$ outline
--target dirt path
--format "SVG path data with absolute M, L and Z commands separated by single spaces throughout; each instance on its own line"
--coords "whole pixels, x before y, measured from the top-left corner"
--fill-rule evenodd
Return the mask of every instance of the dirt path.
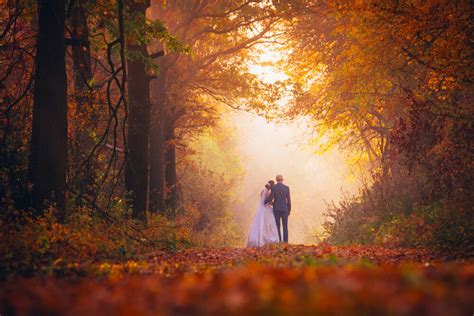
M 51 269 L 51 276 L 6 280 L 0 287 L 0 311 L 1 315 L 22 314 L 120 315 L 167 315 L 212 314 L 216 315 L 307 314 L 315 313 L 345 315 L 358 314 L 427 315 L 471 315 L 474 311 L 474 262 L 445 262 L 437 260 L 424 251 L 412 249 L 392 249 L 380 247 L 346 247 L 280 245 L 254 249 L 210 249 L 188 250 L 173 254 L 157 252 L 144 257 L 142 261 L 130 261 L 122 263 L 98 263 L 86 265 L 58 265 Z

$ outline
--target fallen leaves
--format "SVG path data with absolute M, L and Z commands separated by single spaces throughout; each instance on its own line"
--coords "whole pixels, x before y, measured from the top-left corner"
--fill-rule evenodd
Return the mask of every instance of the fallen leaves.
M 217 315 L 304 314 L 376 314 L 409 315 L 427 314 L 440 315 L 466 315 L 474 311 L 474 264 L 470 262 L 446 263 L 435 260 L 422 250 L 356 246 L 348 247 L 274 245 L 258 249 L 198 249 L 182 251 L 175 254 L 155 253 L 148 260 L 122 263 L 101 263 L 102 273 L 94 277 L 92 271 L 87 278 L 56 278 L 52 277 L 10 280 L 3 283 L 0 290 L 0 312 L 22 314 L 63 314 L 76 315 L 107 314 L 140 315 L 178 315 L 201 314 Z

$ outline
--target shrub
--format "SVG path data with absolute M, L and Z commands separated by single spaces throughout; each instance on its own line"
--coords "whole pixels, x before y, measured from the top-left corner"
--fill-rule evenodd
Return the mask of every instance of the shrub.
M 39 272 L 59 262 L 63 263 L 110 260 L 120 260 L 136 258 L 153 251 L 162 250 L 172 251 L 189 245 L 188 232 L 177 221 L 172 221 L 160 216 L 150 217 L 148 226 L 144 227 L 139 223 L 124 218 L 107 221 L 95 215 L 88 208 L 79 208 L 73 211 L 65 224 L 60 224 L 54 215 L 55 211 L 54 207 L 50 207 L 41 215 L 36 215 L 28 211 L 18 211 L 12 207 L 6 209 L 0 216 L 0 230 L 2 237 L 2 242 L 0 246 L 0 255 L 2 259 L 0 266 L 0 277 L 9 274 L 21 274 L 26 275 Z
M 337 205 L 333 203 L 328 206 L 324 226 L 327 236 L 326 241 L 335 244 L 347 244 L 351 243 L 366 244 L 370 243 L 397 246 L 416 247 L 420 246 L 429 248 L 439 252 L 449 257 L 472 257 L 474 253 L 474 222 L 472 211 L 462 196 L 454 197 L 446 201 L 433 201 L 423 199 L 428 195 L 426 185 L 420 185 L 422 178 L 407 174 L 398 174 L 375 182 L 371 187 L 364 188 L 359 196 L 347 198 Z

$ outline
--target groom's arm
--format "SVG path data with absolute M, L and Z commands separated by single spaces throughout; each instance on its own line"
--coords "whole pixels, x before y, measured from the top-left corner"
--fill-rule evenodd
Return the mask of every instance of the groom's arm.
M 291 212 L 291 203 L 290 190 L 288 186 L 287 204 L 289 212 Z

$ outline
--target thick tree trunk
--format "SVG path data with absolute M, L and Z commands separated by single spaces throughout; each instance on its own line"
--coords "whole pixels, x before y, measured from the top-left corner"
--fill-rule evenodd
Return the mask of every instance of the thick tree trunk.
M 165 210 L 165 138 L 164 127 L 165 129 L 164 111 L 166 96 L 166 72 L 164 69 L 160 69 L 159 77 L 155 82 L 156 86 L 153 90 L 154 94 L 154 99 L 152 107 L 152 118 L 150 136 L 150 185 L 149 208 L 151 212 L 164 214 Z
M 178 199 L 177 175 L 176 168 L 176 144 L 175 146 L 176 139 L 174 130 L 174 126 L 171 122 L 167 128 L 166 151 L 166 164 L 165 179 L 167 191 L 166 200 L 166 208 L 171 216 L 177 215 L 176 214 Z
M 92 112 L 91 116 L 92 107 L 89 83 L 92 78 L 91 60 L 89 38 L 89 31 L 87 21 L 87 14 L 85 9 L 81 3 L 76 3 L 72 9 L 71 15 L 72 33 L 72 54 L 74 66 L 74 82 L 76 106 L 76 115 L 78 120 L 87 122 L 87 129 L 80 126 L 74 126 L 74 135 L 72 153 L 73 165 L 76 173 L 74 177 L 75 181 L 73 184 L 81 196 L 84 194 L 91 194 L 94 181 L 94 171 L 92 160 L 83 165 L 84 161 L 94 146 L 94 142 L 89 132 L 91 129 L 95 130 L 97 119 Z
M 29 175 L 32 186 L 32 207 L 41 210 L 46 206 L 45 201 L 52 201 L 56 203 L 59 209 L 57 215 L 59 220 L 63 221 L 65 217 L 66 176 L 67 156 L 67 84 L 65 61 L 65 41 L 64 34 L 65 2 L 61 0 L 38 0 L 38 38 L 36 56 L 33 115 L 30 157 L 29 162 Z
M 127 63 L 129 104 L 128 105 L 129 112 L 128 125 L 128 157 L 125 174 L 125 185 L 126 189 L 131 195 L 131 202 L 133 206 L 132 217 L 141 221 L 146 222 L 146 213 L 148 190 L 148 167 L 149 149 L 150 111 L 149 80 L 147 76 L 146 66 L 142 58 L 136 58 L 136 55 L 147 56 L 147 50 L 145 45 L 138 45 L 134 43 L 129 43 L 128 48 L 129 56 L 135 56 L 135 58 L 130 58 Z M 149 1 L 137 2 L 139 1 L 129 0 L 128 5 L 132 14 L 137 14 L 145 16 L 146 9 L 149 7 Z

